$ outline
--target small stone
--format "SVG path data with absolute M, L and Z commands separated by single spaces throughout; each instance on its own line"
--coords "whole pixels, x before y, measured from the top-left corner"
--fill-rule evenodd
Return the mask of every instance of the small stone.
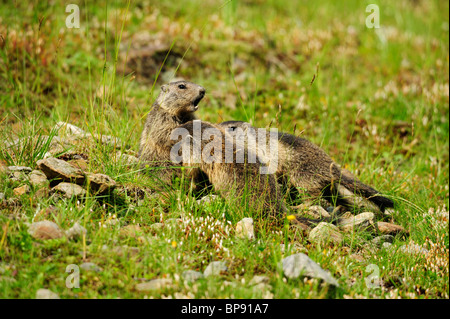
M 88 169 L 88 164 L 86 160 L 82 158 L 78 158 L 80 159 L 74 159 L 69 161 L 68 163 L 74 167 L 79 169 L 83 171 L 87 171 Z
M 50 185 L 49 184 L 49 182 L 45 174 L 41 171 L 37 170 L 33 170 L 29 175 L 29 179 L 30 183 L 35 189 Z
M 75 222 L 73 226 L 68 230 L 67 230 L 66 234 L 69 239 L 77 238 L 81 238 L 83 235 L 87 233 L 87 230 L 77 222 Z
M 88 173 L 86 175 L 88 181 L 89 181 L 91 189 L 95 192 L 99 194 L 103 194 L 108 192 L 115 188 L 116 184 L 116 182 L 110 177 L 104 174 L 96 173 L 98 174 Z
M 392 246 L 392 244 L 388 242 L 384 242 L 381 247 L 383 249 L 390 249 Z
M 220 197 L 221 196 L 215 195 L 207 195 L 196 201 L 198 205 L 203 204 L 208 204 L 214 201 Z
M 219 275 L 223 272 L 227 272 L 229 270 L 228 269 L 225 262 L 221 261 L 213 261 L 207 266 L 204 272 L 204 276 L 207 277 L 211 276 L 215 276 Z
M 309 209 L 308 214 L 312 216 L 313 218 L 320 219 L 325 217 L 327 218 L 331 217 L 329 213 L 322 207 L 318 205 L 312 205 L 314 206 L 310 206 Z
M 251 240 L 255 239 L 253 220 L 252 218 L 244 218 L 236 224 L 236 236 L 240 238 L 245 238 L 249 240 Z
M 37 239 L 55 239 L 63 237 L 64 235 L 63 231 L 59 228 L 57 224 L 48 220 L 44 220 L 38 222 L 32 223 L 28 229 L 28 233 L 33 237 Z
M 182 273 L 182 276 L 186 281 L 191 282 L 196 281 L 204 277 L 204 275 L 200 272 L 192 270 L 187 270 Z
M 102 270 L 99 266 L 94 263 L 90 262 L 87 262 L 80 265 L 80 268 L 86 271 L 101 272 Z
M 311 242 L 316 243 L 325 243 L 329 242 L 338 245 L 343 241 L 343 235 L 341 234 L 336 226 L 325 222 L 321 222 L 314 228 L 309 232 L 308 238 Z
M 377 222 L 377 227 L 379 231 L 379 233 L 387 235 L 392 235 L 394 236 L 398 234 L 408 234 L 408 232 L 401 226 L 386 222 Z
M 57 193 L 61 194 L 65 197 L 71 199 L 69 198 L 75 197 L 79 198 L 84 196 L 85 194 L 86 196 L 86 191 L 80 186 L 76 184 L 63 182 L 59 184 L 52 188 L 51 192 L 53 193 Z
M 53 157 L 37 161 L 37 164 L 40 170 L 43 171 L 49 180 L 60 179 L 66 182 L 73 182 L 77 184 L 82 184 L 85 179 L 83 172 L 79 169 L 74 167 L 68 163 L 62 160 Z
M 78 137 L 82 137 L 86 135 L 85 131 L 78 127 L 72 124 L 64 122 L 58 122 L 54 127 L 53 129 L 58 131 L 60 130 L 68 135 L 73 135 Z
M 287 278 L 292 279 L 302 276 L 321 279 L 330 285 L 339 286 L 338 282 L 329 273 L 324 270 L 316 263 L 306 255 L 302 253 L 298 253 L 285 258 L 281 261 L 284 274 Z
M 36 299 L 60 299 L 60 297 L 55 293 L 50 290 L 46 289 L 38 289 L 36 293 Z
M 372 244 L 378 247 L 381 247 L 383 243 L 392 243 L 394 239 L 395 238 L 391 235 L 381 235 L 371 240 L 371 244 Z
M 339 220 L 339 228 L 345 232 L 350 232 L 360 230 L 368 230 L 373 232 L 377 231 L 374 224 L 375 216 L 372 212 L 365 212 L 352 217 Z
M 172 284 L 172 280 L 169 278 L 164 278 L 160 279 L 154 279 L 150 281 L 142 283 L 137 284 L 135 287 L 136 290 L 142 292 L 146 292 L 158 290 L 162 290 L 162 289 L 166 288 Z
M 9 166 L 8 165 L 7 170 L 12 173 L 15 172 L 21 172 L 27 174 L 31 172 L 32 170 L 32 168 L 24 166 Z
M 127 165 L 135 165 L 139 163 L 139 159 L 137 157 L 123 153 L 119 151 L 117 152 L 116 153 L 117 158 L 118 156 L 120 162 L 122 162 Z
M 255 275 L 250 281 L 249 284 L 250 286 L 262 284 L 268 284 L 269 282 L 269 278 L 266 276 L 259 275 Z
M 30 189 L 29 185 L 23 185 L 23 186 L 15 188 L 13 191 L 14 195 L 17 196 L 21 196 L 30 192 L 31 189 Z

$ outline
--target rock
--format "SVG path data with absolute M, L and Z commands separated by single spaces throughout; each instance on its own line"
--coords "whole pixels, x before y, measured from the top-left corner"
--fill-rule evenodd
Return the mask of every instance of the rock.
M 83 172 L 79 169 L 74 167 L 68 163 L 62 160 L 53 157 L 37 161 L 37 164 L 41 171 L 43 171 L 49 180 L 56 179 L 61 179 L 66 182 L 72 182 L 78 184 L 82 184 L 85 179 Z
M 143 232 L 139 225 L 135 224 L 130 224 L 132 225 L 128 225 L 121 228 L 119 232 L 121 237 L 132 237 L 134 238 L 138 236 L 143 234 Z
M 240 238 L 245 238 L 249 240 L 253 240 L 255 237 L 254 231 L 253 220 L 252 218 L 244 218 L 236 224 L 236 236 Z
M 313 205 L 315 206 L 310 206 L 309 209 L 308 214 L 312 216 L 313 218 L 320 219 L 325 217 L 327 218 L 331 217 L 329 213 L 322 207 L 318 205 Z
M 31 190 L 29 186 L 30 185 L 25 185 L 18 187 L 13 190 L 14 195 L 17 196 L 21 196 L 30 192 Z
M 59 184 L 52 188 L 51 192 L 53 193 L 57 193 L 61 194 L 65 197 L 71 199 L 69 198 L 75 197 L 80 198 L 86 195 L 86 191 L 80 186 L 76 184 L 63 182 Z
M 102 270 L 99 266 L 94 263 L 90 262 L 85 262 L 87 263 L 82 263 L 80 266 L 80 268 L 86 271 L 90 271 L 97 272 L 97 273 L 102 271 Z
M 377 222 L 377 227 L 379 231 L 379 233 L 386 235 L 392 235 L 394 236 L 398 234 L 408 234 L 408 232 L 401 226 L 386 222 Z
M 392 235 L 382 235 L 375 238 L 370 241 L 371 244 L 377 247 L 381 247 L 383 244 L 384 243 L 389 243 L 391 244 L 393 242 L 394 238 Z
M 46 176 L 42 171 L 38 170 L 33 170 L 29 175 L 29 180 L 31 185 L 36 189 L 50 185 L 49 184 L 49 182 Z
M 23 182 L 28 180 L 28 177 L 26 173 L 17 171 L 10 174 L 10 177 L 12 181 Z
M 392 244 L 387 242 L 384 242 L 381 247 L 383 249 L 390 249 L 392 246 Z
M 37 239 L 55 239 L 63 237 L 64 235 L 63 231 L 61 230 L 57 224 L 48 220 L 45 220 L 37 222 L 31 224 L 28 229 L 28 233 L 33 237 Z
M 46 289 L 38 289 L 36 293 L 36 299 L 60 299 L 60 297 L 55 293 L 50 290 Z
M 220 197 L 221 196 L 215 195 L 207 195 L 196 201 L 199 205 L 203 204 L 208 204 L 214 201 Z
M 329 224 L 330 223 L 321 222 L 314 228 L 309 232 L 308 238 L 311 242 L 316 243 L 327 243 L 329 242 L 338 245 L 342 242 L 343 236 L 335 225 Z
M 171 285 L 172 284 L 172 280 L 168 278 L 163 278 L 161 279 L 154 279 L 150 281 L 142 283 L 137 284 L 135 287 L 136 290 L 141 292 L 145 292 L 159 290 L 163 289 Z
M 76 238 L 80 238 L 85 234 L 87 233 L 87 230 L 77 222 L 75 222 L 73 226 L 68 230 L 66 232 L 66 236 L 70 239 Z
M 202 278 L 204 278 L 204 275 L 200 272 L 192 270 L 187 270 L 182 273 L 182 276 L 186 281 L 191 282 L 196 281 Z
M 360 230 L 368 230 L 376 233 L 376 228 L 374 223 L 375 219 L 375 215 L 370 212 L 365 212 L 352 217 L 339 220 L 339 228 L 345 232 L 350 232 Z
M 266 276 L 256 275 L 250 280 L 249 284 L 250 286 L 264 284 L 268 284 L 269 282 L 269 278 Z
M 127 165 L 135 165 L 139 163 L 139 159 L 137 157 L 123 153 L 119 151 L 117 152 L 116 153 L 116 157 L 120 160 L 118 161 L 122 162 Z
M 88 173 L 87 172 L 86 177 L 90 184 L 91 189 L 96 193 L 101 194 L 107 193 L 108 192 L 115 188 L 116 184 L 116 183 L 113 179 L 108 176 L 104 174 L 96 173 L 98 174 Z
M 7 169 L 10 173 L 19 172 L 27 174 L 31 172 L 33 170 L 29 167 L 23 166 L 8 166 Z
M 59 131 L 61 130 L 64 133 L 62 134 L 66 133 L 67 135 L 71 135 L 79 137 L 83 137 L 86 135 L 85 131 L 78 127 L 72 124 L 64 122 L 58 122 L 54 127 L 53 129 Z
M 221 261 L 213 261 L 207 266 L 204 272 L 204 276 L 207 277 L 211 276 L 215 276 L 219 275 L 223 272 L 227 272 L 229 270 L 228 269 L 225 262 Z
M 284 274 L 288 279 L 294 279 L 303 276 L 311 278 L 316 278 L 321 279 L 325 282 L 331 285 L 335 286 L 339 286 L 338 282 L 329 273 L 324 270 L 316 263 L 306 255 L 302 253 L 298 253 L 285 258 L 281 261 Z
M 74 159 L 69 161 L 68 163 L 74 167 L 79 169 L 83 171 L 87 171 L 88 169 L 88 163 L 85 159 L 81 158 L 77 159 Z

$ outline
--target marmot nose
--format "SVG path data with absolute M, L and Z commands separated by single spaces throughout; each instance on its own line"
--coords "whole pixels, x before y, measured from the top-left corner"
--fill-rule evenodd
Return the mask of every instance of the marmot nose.
M 206 91 L 203 87 L 200 87 L 199 92 L 200 96 L 204 97 L 203 96 L 205 95 Z

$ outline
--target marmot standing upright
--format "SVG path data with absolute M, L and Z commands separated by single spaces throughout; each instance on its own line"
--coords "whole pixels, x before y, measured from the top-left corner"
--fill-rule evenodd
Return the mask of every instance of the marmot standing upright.
M 153 175 L 165 183 L 171 183 L 174 174 L 180 176 L 181 172 L 180 165 L 191 168 L 189 177 L 194 178 L 198 175 L 200 171 L 207 175 L 208 179 L 217 191 L 229 199 L 242 198 L 254 210 L 259 210 L 272 216 L 277 217 L 286 211 L 274 174 L 260 174 L 261 163 L 257 160 L 253 163 L 248 161 L 249 153 L 244 149 L 244 162 L 230 161 L 225 160 L 226 153 L 224 140 L 225 134 L 223 128 L 204 121 L 194 122 L 195 118 L 194 113 L 198 108 L 198 104 L 205 95 L 205 89 L 197 84 L 185 81 L 179 81 L 170 83 L 161 87 L 161 91 L 147 117 L 140 141 L 139 158 L 143 167 L 148 167 Z M 185 131 L 187 136 L 193 137 L 198 136 L 199 132 L 195 131 L 197 127 L 200 129 L 200 146 L 202 155 L 216 155 L 215 161 L 211 162 L 197 158 L 193 152 L 186 156 L 181 163 L 173 163 L 170 157 L 174 155 L 174 147 L 181 142 L 173 139 L 174 130 Z M 216 139 L 209 135 L 212 128 L 222 136 Z M 236 154 L 240 145 L 232 144 L 231 154 Z M 212 149 L 208 149 L 212 145 L 216 146 Z
M 348 206 L 356 205 L 359 206 L 367 206 L 383 212 L 387 208 L 393 207 L 393 201 L 383 196 L 376 190 L 360 181 L 352 174 L 335 163 L 321 148 L 307 140 L 287 133 L 278 133 L 278 150 L 277 154 L 270 154 L 262 155 L 267 157 L 265 161 L 270 160 L 270 156 L 277 156 L 278 163 L 276 175 L 283 181 L 294 187 L 302 189 L 314 197 L 318 197 L 323 194 L 327 196 L 337 196 L 338 203 Z M 236 139 L 244 139 L 248 138 L 250 130 L 256 129 L 248 123 L 240 121 L 227 121 L 219 124 L 230 134 L 236 136 Z M 258 152 L 257 148 L 253 151 Z

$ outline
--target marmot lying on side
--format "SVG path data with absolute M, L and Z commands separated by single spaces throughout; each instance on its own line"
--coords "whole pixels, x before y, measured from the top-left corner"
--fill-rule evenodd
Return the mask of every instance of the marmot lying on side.
M 273 156 L 277 156 L 277 177 L 290 186 L 304 190 L 311 196 L 316 197 L 323 195 L 327 197 L 336 196 L 338 203 L 347 206 L 362 206 L 383 212 L 394 205 L 393 201 L 383 196 L 376 190 L 360 181 L 348 171 L 341 168 L 320 148 L 306 139 L 285 133 L 278 133 L 278 150 L 276 154 L 257 154 L 262 157 L 263 162 L 272 160 Z M 251 133 L 255 134 L 255 128 L 246 122 L 238 121 L 229 121 L 218 124 L 225 129 L 227 133 L 233 135 L 236 139 L 248 144 L 248 137 Z M 255 153 L 258 153 L 257 143 L 253 145 Z

